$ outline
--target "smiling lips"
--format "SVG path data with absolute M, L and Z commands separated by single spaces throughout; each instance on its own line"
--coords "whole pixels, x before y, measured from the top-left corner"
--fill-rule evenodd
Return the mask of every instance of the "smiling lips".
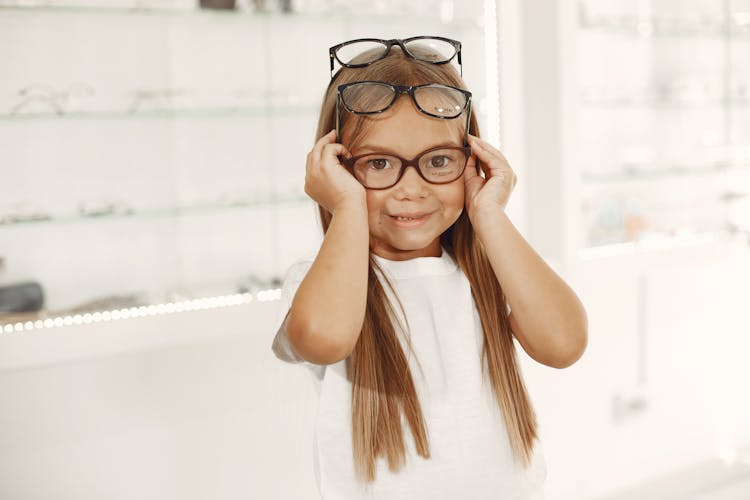
M 420 218 L 426 215 L 427 215 L 431 214 L 427 212 L 421 212 L 419 213 L 405 213 L 393 214 L 390 216 L 395 217 L 399 217 L 404 218 L 415 219 Z
M 425 223 L 429 218 L 432 213 L 403 213 L 389 216 L 394 220 L 396 226 L 403 227 L 416 227 L 421 225 Z

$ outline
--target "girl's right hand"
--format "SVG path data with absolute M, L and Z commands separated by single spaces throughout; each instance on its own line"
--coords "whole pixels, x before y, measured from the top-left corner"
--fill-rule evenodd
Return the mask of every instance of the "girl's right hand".
M 335 142 L 335 130 L 333 130 L 320 138 L 308 154 L 306 162 L 305 192 L 315 201 L 332 213 L 345 204 L 350 203 L 361 203 L 365 201 L 366 197 L 364 186 L 340 163 L 338 156 L 352 157 L 349 151 L 341 144 Z

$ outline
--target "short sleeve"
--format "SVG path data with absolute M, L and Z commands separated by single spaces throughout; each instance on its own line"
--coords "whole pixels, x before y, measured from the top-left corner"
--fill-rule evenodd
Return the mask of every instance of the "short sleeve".
M 272 349 L 276 357 L 285 362 L 296 364 L 302 364 L 311 370 L 312 374 L 318 381 L 322 380 L 325 368 L 325 365 L 319 365 L 309 362 L 298 355 L 293 349 L 288 339 L 286 328 L 286 320 L 295 294 L 297 290 L 313 263 L 313 260 L 302 260 L 296 262 L 290 266 L 283 280 L 279 303 L 277 309 L 275 325 L 277 325 L 275 336 L 272 345 Z

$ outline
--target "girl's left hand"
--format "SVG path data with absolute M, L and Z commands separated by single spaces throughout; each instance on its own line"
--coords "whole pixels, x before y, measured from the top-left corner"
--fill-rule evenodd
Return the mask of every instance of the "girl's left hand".
M 468 162 L 464 173 L 465 199 L 466 210 L 472 223 L 476 224 L 479 218 L 504 210 L 511 193 L 517 183 L 517 177 L 504 156 L 500 151 L 481 139 L 469 134 L 468 141 L 473 153 Z M 476 170 L 476 162 L 477 158 L 480 162 L 486 177 L 480 176 Z

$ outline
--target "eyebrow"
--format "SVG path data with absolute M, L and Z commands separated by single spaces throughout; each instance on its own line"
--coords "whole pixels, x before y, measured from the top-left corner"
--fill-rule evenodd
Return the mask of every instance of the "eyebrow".
M 363 153 L 363 149 L 373 153 L 387 153 L 399 156 L 402 156 L 398 153 L 396 153 L 388 148 L 366 144 L 356 147 L 357 155 L 366 154 L 369 153 Z M 425 149 L 424 151 L 434 148 L 439 147 L 462 147 L 462 144 L 457 144 L 453 143 L 443 142 L 444 143 L 435 144 Z

